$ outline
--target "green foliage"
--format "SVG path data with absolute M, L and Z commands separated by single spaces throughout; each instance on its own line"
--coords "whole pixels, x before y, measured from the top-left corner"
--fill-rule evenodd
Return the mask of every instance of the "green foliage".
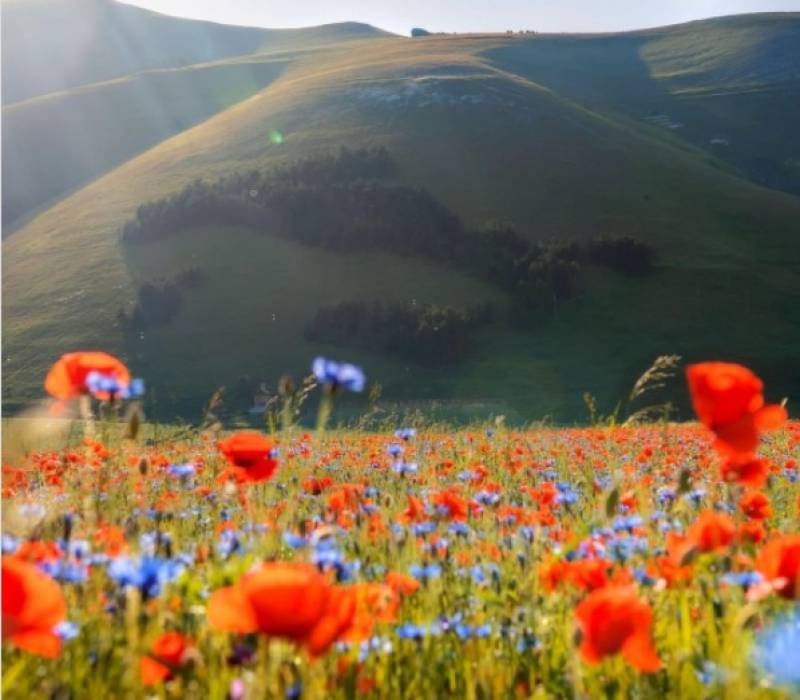
M 637 277 L 644 277 L 652 271 L 655 257 L 655 251 L 652 246 L 630 236 L 616 237 L 601 237 L 590 241 L 586 246 L 586 255 L 590 261 L 606 266 L 628 276 Z
M 464 310 L 426 305 L 354 301 L 320 308 L 306 330 L 306 338 L 315 342 L 368 349 L 428 366 L 446 366 L 462 361 L 471 349 L 474 330 L 492 321 L 495 311 L 489 304 Z

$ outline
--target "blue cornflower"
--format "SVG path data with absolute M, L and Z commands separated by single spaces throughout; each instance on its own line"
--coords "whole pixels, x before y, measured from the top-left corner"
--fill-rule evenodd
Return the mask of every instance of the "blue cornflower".
M 648 549 L 647 539 L 628 536 L 626 537 L 617 537 L 607 542 L 608 552 L 613 560 L 621 563 L 626 561 L 637 554 L 646 553 Z
M 440 565 L 436 564 L 430 564 L 424 565 L 414 564 L 409 567 L 409 573 L 415 578 L 425 580 L 438 577 L 441 575 L 442 569 Z
M 69 621 L 65 621 L 60 623 L 53 628 L 53 632 L 60 637 L 62 641 L 69 641 L 76 638 L 79 634 L 80 627 L 77 623 Z
M 286 545 L 293 549 L 299 549 L 303 548 L 308 545 L 309 541 L 308 539 L 300 535 L 294 533 L 288 532 L 283 533 L 283 539 Z
M 366 378 L 362 369 L 351 364 L 337 362 L 321 357 L 317 357 L 312 364 L 312 370 L 317 380 L 335 390 L 340 387 L 356 392 L 362 392 L 366 383 Z
M 4 534 L 2 536 L 2 554 L 13 554 L 19 548 L 20 544 L 19 538 L 14 537 L 10 535 Z
M 760 635 L 757 640 L 754 655 L 757 664 L 779 685 L 800 687 L 800 614 L 796 611 L 787 617 L 775 624 Z
M 400 625 L 396 628 L 396 632 L 399 637 L 403 639 L 413 639 L 418 640 L 423 638 L 426 634 L 427 630 L 422 626 L 408 622 Z
M 483 505 L 496 505 L 500 501 L 501 497 L 500 493 L 483 490 L 474 495 L 474 500 Z
M 184 464 L 172 464 L 168 466 L 167 470 L 170 475 L 180 478 L 185 478 L 194 474 L 196 470 L 195 464 L 190 463 Z
M 522 653 L 528 650 L 538 650 L 541 646 L 541 644 L 537 638 L 530 633 L 526 632 L 519 637 L 516 644 L 516 648 L 519 653 Z
M 54 561 L 42 563 L 40 567 L 43 571 L 59 582 L 79 584 L 88 581 L 88 569 L 83 563 L 62 559 Z
M 674 489 L 668 487 L 664 487 L 659 489 L 657 498 L 658 498 L 659 503 L 664 504 L 674 501 L 676 497 L 676 493 Z
M 570 505 L 576 502 L 578 498 L 577 492 L 573 490 L 569 490 L 557 494 L 555 499 L 557 503 Z
M 643 522 L 642 518 L 639 516 L 629 516 L 625 517 L 619 517 L 615 518 L 612 526 L 615 531 L 625 530 L 631 532 L 635 529 L 642 526 Z
M 387 449 L 388 454 L 393 457 L 399 457 L 405 451 L 402 445 L 395 443 L 391 443 Z
M 647 574 L 646 569 L 639 567 L 633 570 L 633 576 L 638 582 L 644 586 L 653 586 L 657 582 L 656 579 Z
M 112 560 L 107 569 L 108 575 L 121 588 L 131 586 L 139 589 L 145 598 L 154 597 L 160 594 L 163 585 L 177 578 L 185 568 L 183 563 L 175 560 L 144 556 L 138 559 L 126 557 L 120 557 Z
M 461 536 L 465 536 L 469 535 L 470 531 L 469 526 L 464 523 L 458 522 L 452 522 L 448 527 L 448 531 L 457 535 Z
M 220 556 L 226 559 L 235 554 L 244 552 L 245 547 L 240 537 L 240 533 L 231 529 L 227 529 L 222 531 L 216 546 L 217 551 Z
M 105 393 L 109 394 L 117 398 L 128 399 L 139 397 L 144 394 L 144 383 L 142 379 L 133 379 L 130 383 L 124 382 L 120 382 L 115 376 L 93 371 L 87 375 L 85 383 L 86 387 L 91 394 L 95 396 Z
M 694 505 L 699 505 L 708 492 L 704 489 L 696 489 L 692 491 L 685 494 L 684 498 L 690 501 Z
M 475 565 L 469 569 L 469 574 L 473 581 L 479 584 L 483 583 L 487 580 L 486 574 L 483 569 L 480 565 Z
M 392 470 L 396 473 L 403 475 L 408 474 L 413 474 L 417 473 L 418 469 L 418 465 L 415 463 L 407 463 L 398 461 L 392 466 Z
M 458 637 L 463 640 L 471 638 L 483 638 L 488 637 L 491 633 L 491 626 L 488 624 L 472 627 L 465 624 L 457 624 L 454 629 Z
M 759 572 L 753 571 L 747 571 L 743 572 L 731 572 L 720 577 L 720 582 L 729 585 L 736 586 L 740 586 L 746 589 L 763 581 L 763 577 Z
M 711 685 L 717 683 L 724 682 L 727 678 L 729 674 L 711 661 L 705 661 L 701 669 L 696 671 L 698 679 L 705 685 Z
M 417 432 L 415 428 L 403 428 L 395 431 L 395 437 L 407 441 L 416 435 Z
M 327 568 L 336 567 L 342 564 L 344 560 L 344 555 L 336 546 L 319 546 L 314 548 L 311 557 L 311 562 L 321 568 Z
M 415 524 L 412 527 L 412 531 L 415 536 L 419 537 L 431 533 L 435 531 L 437 526 L 435 522 L 429 521 Z

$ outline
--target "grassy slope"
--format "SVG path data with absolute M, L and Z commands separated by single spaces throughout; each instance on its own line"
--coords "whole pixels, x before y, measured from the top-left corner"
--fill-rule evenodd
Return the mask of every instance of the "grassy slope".
M 665 114 L 677 128 L 652 127 L 661 137 L 680 139 L 703 149 L 757 183 L 800 194 L 800 132 L 795 128 L 800 119 L 800 12 L 780 14 L 748 15 L 627 34 L 582 37 L 544 36 L 489 52 L 490 58 L 502 67 L 540 83 L 597 110 L 641 123 L 650 114 Z M 722 138 L 726 143 L 711 143 Z
M 633 282 L 589 271 L 586 296 L 563 310 L 558 319 L 537 333 L 486 330 L 471 361 L 441 378 L 367 355 L 355 355 L 397 395 L 498 399 L 524 416 L 576 417 L 582 389 L 594 391 L 607 403 L 657 354 L 671 351 L 752 359 L 767 375 L 792 362 L 800 335 L 800 254 L 793 243 L 800 234 L 800 200 L 761 189 L 705 163 L 696 150 L 653 135 L 650 127 L 593 112 L 486 59 L 486 53 L 503 46 L 524 46 L 527 42 L 499 38 L 453 37 L 413 41 L 389 39 L 366 42 L 353 51 L 332 50 L 296 61 L 262 93 L 141 155 L 39 216 L 4 244 L 6 354 L 4 361 L 7 399 L 38 395 L 38 380 L 51 359 L 68 348 L 95 345 L 126 352 L 137 371 L 155 379 L 162 396 L 182 396 L 221 381 L 232 384 L 241 373 L 268 378 L 303 367 L 315 349 L 302 343 L 296 321 L 273 335 L 266 320 L 245 315 L 269 312 L 271 302 L 306 317 L 322 299 L 385 296 L 416 297 L 421 284 L 433 300 L 456 290 L 466 304 L 491 291 L 443 270 L 423 282 L 422 265 L 396 259 L 350 258 L 301 249 L 266 238 L 254 240 L 245 256 L 206 236 L 192 247 L 190 237 L 147 253 L 122 250 L 114 231 L 139 203 L 179 188 L 191 178 L 273 163 L 341 145 L 386 144 L 400 162 L 400 180 L 425 184 L 473 224 L 495 217 L 510 218 L 530 237 L 580 237 L 604 231 L 633 234 L 652 241 L 662 254 L 662 269 L 646 282 Z M 207 302 L 194 303 L 173 328 L 148 330 L 144 344 L 128 346 L 113 322 L 116 310 L 130 299 L 139 280 L 186 268 L 190 247 L 199 265 L 221 266 L 203 292 Z M 276 127 L 288 136 L 281 147 L 270 144 L 267 134 Z M 258 273 L 279 259 L 281 275 Z M 385 268 L 398 271 L 390 287 L 384 286 Z M 233 282 L 240 259 L 249 271 Z
M 265 87 L 298 52 L 386 34 L 366 24 L 346 23 L 291 30 L 272 30 L 226 26 L 169 17 L 106 0 L 11 0 L 3 3 L 3 222 L 6 235 L 36 211 L 161 141 L 192 126 Z
M 287 60 L 264 58 L 145 72 L 17 103 L 3 109 L 3 204 L 4 236 L 13 231 L 8 225 L 46 203 L 51 202 L 173 135 L 179 133 L 261 90 L 280 74 Z
M 2 4 L 3 96 L 6 104 L 45 94 L 114 78 L 146 70 L 180 67 L 259 52 L 316 46 L 358 38 L 382 35 L 381 31 L 367 25 L 351 23 L 295 30 L 275 30 L 228 26 L 167 16 L 108 0 L 4 0 Z

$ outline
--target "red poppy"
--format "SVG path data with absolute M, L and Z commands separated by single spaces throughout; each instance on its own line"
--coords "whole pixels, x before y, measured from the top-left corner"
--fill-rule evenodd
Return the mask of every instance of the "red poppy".
M 61 557 L 61 551 L 57 543 L 39 540 L 30 540 L 21 544 L 14 554 L 17 559 L 37 564 L 56 561 Z
M 427 515 L 425 509 L 424 504 L 421 499 L 420 499 L 410 494 L 407 496 L 408 502 L 408 507 L 400 516 L 399 520 L 402 522 L 420 522 L 426 519 Z
M 358 643 L 370 638 L 376 622 L 395 622 L 400 604 L 399 594 L 392 588 L 385 584 L 370 582 L 357 584 L 346 590 L 351 591 L 356 602 L 356 611 L 354 619 L 338 637 L 344 641 Z
M 749 491 L 742 496 L 739 502 L 740 510 L 749 518 L 756 520 L 765 520 L 772 516 L 772 511 L 769 496 L 759 491 Z
M 451 488 L 430 495 L 430 502 L 437 507 L 437 511 L 443 516 L 449 519 L 457 521 L 465 521 L 469 513 L 469 508 L 468 501 Z
M 728 547 L 734 540 L 736 533 L 736 528 L 734 522 L 728 515 L 707 509 L 701 512 L 698 518 L 688 531 L 688 540 L 701 552 L 709 552 Z
M 171 632 L 163 634 L 154 641 L 152 648 L 152 656 L 146 656 L 141 659 L 140 666 L 140 675 L 143 685 L 153 685 L 172 677 L 174 670 L 185 664 L 193 649 L 193 641 L 187 637 L 177 632 Z
M 758 520 L 750 520 L 741 524 L 739 528 L 739 537 L 740 541 L 747 543 L 747 542 L 757 544 L 763 541 L 766 536 L 766 531 L 762 522 Z
M 333 484 L 333 478 L 325 476 L 321 478 L 311 477 L 303 481 L 303 488 L 306 493 L 317 495 L 321 494 L 322 492 Z
M 775 588 L 783 598 L 800 600 L 800 535 L 789 535 L 770 541 L 763 547 L 756 560 L 756 569 L 764 575 L 768 582 L 775 582 Z
M 314 655 L 322 653 L 348 629 L 353 622 L 356 610 L 356 597 L 351 589 L 330 585 L 325 577 L 312 565 L 296 563 L 270 562 L 245 575 L 238 584 L 215 591 L 209 602 L 208 613 L 210 625 L 218 630 L 239 633 L 260 633 L 292 640 L 303 645 Z
M 716 434 L 715 447 L 723 454 L 752 454 L 757 448 L 760 432 L 779 427 L 786 419 L 785 409 L 778 405 L 765 406 L 762 382 L 752 371 L 738 364 L 719 362 L 707 362 L 691 365 L 687 369 L 687 376 L 694 410 L 701 422 Z
M 575 615 L 582 637 L 580 650 L 583 658 L 589 664 L 596 664 L 604 657 L 621 653 L 628 663 L 642 672 L 655 672 L 661 668 L 661 662 L 653 645 L 651 632 L 653 613 L 648 603 L 640 599 L 633 586 L 607 586 L 591 592 L 576 608 Z
M 753 488 L 759 488 L 766 483 L 769 471 L 769 464 L 767 460 L 757 458 L 750 456 L 743 457 L 731 456 L 721 464 L 721 476 L 724 481 L 729 482 L 735 482 Z
M 127 368 L 120 360 L 104 352 L 90 351 L 82 351 L 63 355 L 50 369 L 45 380 L 45 389 L 53 397 L 62 400 L 67 400 L 89 392 L 86 384 L 88 375 L 93 372 L 116 379 L 120 384 L 130 384 L 130 374 Z M 106 392 L 100 392 L 95 395 L 102 400 L 108 400 L 111 396 Z
M 405 596 L 411 595 L 420 588 L 420 582 L 413 577 L 396 571 L 390 571 L 386 576 L 386 584 L 398 593 Z
M 234 468 L 234 475 L 239 481 L 260 482 L 271 479 L 279 464 L 273 457 L 274 444 L 260 433 L 249 431 L 235 433 L 224 440 L 218 441 L 218 448 Z
M 5 555 L 2 559 L 2 639 L 9 639 L 16 646 L 33 654 L 50 658 L 57 657 L 61 649 L 61 640 L 54 631 L 54 627 L 66 619 L 66 605 L 60 585 L 34 566 L 15 557 Z

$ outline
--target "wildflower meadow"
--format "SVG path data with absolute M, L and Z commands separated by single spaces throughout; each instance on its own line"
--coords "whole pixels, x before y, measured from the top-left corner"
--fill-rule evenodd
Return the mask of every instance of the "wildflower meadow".
M 684 382 L 698 422 L 596 420 L 584 427 L 512 429 L 501 421 L 455 429 L 418 420 L 379 430 L 335 428 L 336 399 L 345 392 L 364 392 L 368 379 L 360 367 L 319 358 L 312 365 L 313 379 L 286 392 L 259 429 L 229 430 L 214 420 L 192 429 L 148 425 L 135 406 L 146 388 L 121 361 L 100 351 L 63 355 L 43 380 L 56 421 L 78 414 L 66 444 L 16 455 L 3 464 L 2 657 L 5 698 L 204 698 L 236 700 L 270 698 L 791 698 L 800 694 L 800 425 L 755 374 L 739 364 L 708 362 L 686 366 Z M 298 403 L 319 391 L 317 423 L 298 421 Z

